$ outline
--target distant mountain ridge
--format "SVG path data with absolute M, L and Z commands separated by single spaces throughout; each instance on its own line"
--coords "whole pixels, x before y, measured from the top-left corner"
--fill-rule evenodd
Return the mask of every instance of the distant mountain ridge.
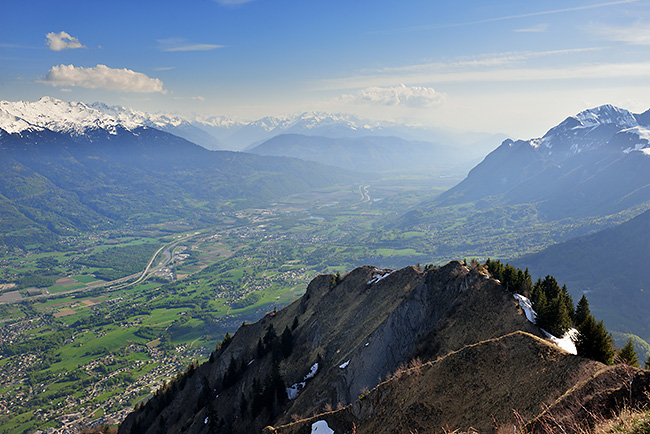
M 249 153 L 272 156 L 289 156 L 347 169 L 368 172 L 406 171 L 425 170 L 430 173 L 446 173 L 451 169 L 455 169 L 459 166 L 466 170 L 474 161 L 475 155 L 460 155 L 454 148 L 437 143 L 417 141 L 409 141 L 393 136 L 366 136 L 355 138 L 334 138 L 296 134 L 281 134 L 248 150 Z
M 608 104 L 573 115 L 547 132 L 543 137 L 529 140 L 506 140 L 470 172 L 465 180 L 439 197 L 436 202 L 442 205 L 465 203 L 492 197 L 494 201 L 504 204 L 539 203 L 538 209 L 551 218 L 560 218 L 568 216 L 594 216 L 610 214 L 650 201 L 650 110 L 637 115 Z

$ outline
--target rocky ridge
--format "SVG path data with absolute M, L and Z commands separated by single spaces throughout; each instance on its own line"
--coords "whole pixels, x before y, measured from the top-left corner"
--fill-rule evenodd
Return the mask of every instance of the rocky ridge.
M 570 354 L 544 339 L 540 330 L 526 319 L 515 298 L 478 264 L 470 268 L 456 261 L 424 272 L 412 267 L 396 271 L 367 266 L 358 268 L 341 278 L 325 274 L 313 279 L 303 297 L 284 309 L 268 314 L 255 324 L 243 325 L 233 337 L 212 354 L 211 361 L 189 369 L 182 379 L 174 382 L 127 418 L 120 428 L 120 433 L 156 433 L 259 432 L 267 425 L 266 432 L 293 433 L 311 432 L 313 423 L 324 421 L 337 432 L 440 432 L 447 428 L 493 430 L 495 421 L 505 424 L 533 422 L 571 388 L 596 376 L 605 366 Z M 291 330 L 293 347 L 289 354 L 259 353 L 259 348 L 271 331 Z M 278 392 L 277 381 L 290 391 L 289 396 Z M 262 405 L 256 396 L 266 396 Z

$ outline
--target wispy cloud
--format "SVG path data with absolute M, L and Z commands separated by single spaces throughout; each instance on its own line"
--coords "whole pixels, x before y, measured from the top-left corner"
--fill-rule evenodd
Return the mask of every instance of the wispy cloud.
M 548 28 L 548 24 L 544 23 L 541 23 L 536 25 L 525 28 L 515 29 L 514 32 L 533 33 L 540 33 L 545 32 Z
M 650 45 L 650 26 L 639 22 L 632 25 L 624 26 L 612 26 L 602 25 L 591 23 L 588 29 L 593 33 L 606 40 L 625 43 L 633 45 Z
M 484 70 L 447 71 L 433 72 L 421 72 L 404 75 L 370 75 L 328 80 L 321 83 L 318 89 L 323 90 L 350 89 L 359 89 L 371 86 L 383 87 L 391 86 L 400 81 L 406 85 L 420 85 L 424 83 L 433 83 L 437 84 L 450 83 L 530 82 L 560 80 L 619 79 L 636 79 L 650 76 L 650 62 L 638 62 L 634 63 L 590 63 L 552 68 L 495 68 Z
M 87 48 L 79 42 L 78 38 L 74 37 L 63 31 L 59 33 L 50 32 L 46 36 L 46 44 L 50 50 L 55 51 L 59 51 L 67 49 L 72 49 Z
M 205 98 L 201 96 L 195 96 L 190 98 L 193 100 L 200 101 L 205 101 Z
M 157 67 L 153 69 L 156 71 L 164 71 L 171 70 L 175 69 L 175 67 Z
M 158 40 L 159 46 L 159 50 L 167 52 L 177 52 L 200 51 L 208 51 L 224 47 L 223 45 L 211 44 L 198 44 L 190 43 L 186 40 L 182 38 L 167 38 L 169 39 Z
M 639 0 L 619 0 L 617 1 L 607 2 L 575 7 L 554 9 L 550 10 L 532 12 L 528 13 L 489 18 L 481 20 L 454 23 L 417 26 L 403 28 L 376 32 L 379 33 L 386 33 L 431 30 L 453 28 L 488 23 L 511 20 L 548 15 L 579 11 L 598 8 L 638 2 Z
M 492 53 L 474 57 L 461 57 L 444 61 L 392 67 L 387 67 L 379 69 L 361 71 L 362 74 L 379 74 L 402 73 L 458 71 L 469 69 L 487 68 L 518 64 L 533 59 L 544 57 L 592 52 L 601 50 L 601 47 L 588 47 L 585 48 L 539 51 L 508 52 L 502 53 Z
M 344 102 L 388 106 L 404 106 L 412 108 L 424 108 L 436 106 L 444 102 L 446 95 L 442 93 L 436 92 L 433 88 L 416 86 L 409 87 L 402 85 L 394 87 L 370 87 L 360 90 L 356 95 L 344 95 L 339 99 Z
M 51 68 L 42 82 L 53 86 L 62 87 L 68 87 L 101 88 L 125 92 L 139 92 L 148 93 L 153 92 L 166 93 L 161 80 L 149 77 L 145 74 L 126 69 L 118 69 L 110 68 L 105 65 L 98 65 L 95 67 L 85 68 L 72 65 L 59 65 Z

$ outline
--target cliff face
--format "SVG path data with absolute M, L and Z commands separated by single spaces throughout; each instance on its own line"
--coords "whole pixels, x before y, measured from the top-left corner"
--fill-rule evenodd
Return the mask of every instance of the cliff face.
M 443 426 L 493 426 L 491 415 L 497 414 L 507 420 L 513 408 L 518 408 L 528 420 L 541 413 L 541 403 L 550 404 L 580 378 L 594 371 L 597 364 L 569 354 L 543 341 L 539 330 L 528 322 L 511 294 L 479 266 L 471 269 L 457 261 L 443 267 L 422 272 L 411 267 L 395 271 L 366 266 L 355 269 L 339 280 L 333 275 L 322 275 L 312 281 L 303 297 L 281 311 L 268 314 L 255 324 L 242 326 L 229 343 L 213 353 L 211 361 L 191 370 L 128 417 L 120 428 L 120 433 L 198 433 L 219 432 L 248 433 L 261 432 L 266 425 L 278 426 L 278 432 L 310 432 L 310 421 L 291 423 L 326 411 L 339 433 L 363 426 L 363 432 L 400 432 L 412 422 L 433 433 Z M 408 364 L 418 370 L 418 375 L 401 375 Z M 552 385 L 541 387 L 540 380 Z

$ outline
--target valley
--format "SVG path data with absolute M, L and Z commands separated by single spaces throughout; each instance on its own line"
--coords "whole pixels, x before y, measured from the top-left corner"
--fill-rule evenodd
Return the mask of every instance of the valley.
M 1 419 L 4 432 L 17 433 L 33 427 L 54 428 L 73 433 L 78 427 L 118 422 L 135 406 L 192 364 L 204 361 L 226 333 L 234 333 L 243 322 L 254 322 L 270 310 L 282 308 L 301 296 L 310 280 L 322 273 L 345 273 L 358 266 L 369 264 L 390 268 L 419 264 L 443 264 L 450 256 L 486 258 L 489 252 L 499 252 L 506 258 L 541 249 L 560 237 L 604 227 L 626 215 L 613 216 L 600 222 L 541 222 L 510 228 L 507 238 L 493 211 L 485 215 L 472 207 L 453 207 L 439 212 L 438 227 L 425 226 L 406 231 L 386 224 L 436 191 L 441 192 L 456 180 L 447 178 L 415 177 L 377 180 L 373 184 L 351 185 L 295 195 L 267 206 L 223 214 L 221 225 L 193 229 L 172 223 L 147 227 L 131 232 L 115 232 L 79 237 L 79 248 L 62 252 L 3 254 L 3 281 L 25 282 L 3 290 L 0 308 L 2 352 L 0 367 L 4 381 L 0 386 Z M 525 210 L 504 208 L 504 220 L 528 212 L 531 220 L 536 218 L 533 207 Z M 50 285 L 28 287 L 34 274 L 46 279 Z M 124 259 L 138 265 L 138 270 L 124 268 Z M 474 227 L 486 227 L 486 221 L 491 221 L 495 229 L 478 231 Z M 97 274 L 118 277 L 112 281 L 98 280 Z M 102 266 L 116 269 L 98 268 L 92 258 L 104 260 Z

